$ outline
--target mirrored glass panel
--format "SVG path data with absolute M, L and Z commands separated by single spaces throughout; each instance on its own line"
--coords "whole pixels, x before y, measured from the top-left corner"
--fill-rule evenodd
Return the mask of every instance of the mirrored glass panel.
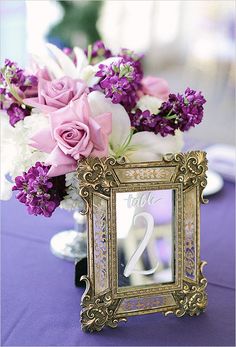
M 116 219 L 117 237 L 118 259 L 118 287 L 138 286 L 143 285 L 169 283 L 174 282 L 174 190 L 153 190 L 134 192 L 121 192 L 116 194 Z

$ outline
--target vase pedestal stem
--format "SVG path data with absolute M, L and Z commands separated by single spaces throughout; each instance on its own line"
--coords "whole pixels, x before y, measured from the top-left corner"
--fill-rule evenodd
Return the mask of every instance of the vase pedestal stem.
M 87 257 L 87 222 L 86 217 L 81 215 L 78 211 L 75 211 L 73 215 L 74 221 L 74 229 L 59 232 L 52 237 L 50 241 L 50 248 L 52 253 L 59 258 L 74 262 Z

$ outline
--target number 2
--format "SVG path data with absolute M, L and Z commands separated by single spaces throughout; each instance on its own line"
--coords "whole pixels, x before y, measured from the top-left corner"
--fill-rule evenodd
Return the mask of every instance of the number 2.
M 145 275 L 149 275 L 154 273 L 157 269 L 159 265 L 158 261 L 157 264 L 154 268 L 147 270 L 139 270 L 135 269 L 135 267 L 138 261 L 142 255 L 149 242 L 154 229 L 154 220 L 153 216 L 149 213 L 145 212 L 141 212 L 141 213 L 136 214 L 133 219 L 133 223 L 134 225 L 137 219 L 137 218 L 141 217 L 145 220 L 147 225 L 145 234 L 143 238 L 138 247 L 130 258 L 124 270 L 124 275 L 125 277 L 129 277 L 132 273 L 136 273 Z

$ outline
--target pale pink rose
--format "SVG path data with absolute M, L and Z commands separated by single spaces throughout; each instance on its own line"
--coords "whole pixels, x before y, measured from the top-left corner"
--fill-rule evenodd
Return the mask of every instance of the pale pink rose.
M 23 101 L 30 106 L 39 108 L 43 112 L 48 113 L 64 107 L 68 105 L 70 101 L 78 100 L 82 94 L 87 91 L 87 87 L 84 81 L 80 80 L 75 80 L 71 78 L 66 76 L 59 79 L 49 80 L 38 76 L 38 97 L 34 98 L 28 98 Z
M 36 75 L 39 80 L 41 78 L 48 81 L 50 81 L 53 79 L 50 76 L 50 75 L 47 69 L 45 68 L 42 69 L 38 68 L 36 72 Z
M 31 146 L 49 154 L 45 164 L 52 165 L 48 173 L 49 177 L 62 175 L 76 170 L 78 160 L 85 157 L 91 156 L 104 157 L 108 155 L 108 137 L 112 130 L 112 120 L 111 113 L 105 113 L 92 117 L 87 99 L 87 95 L 84 93 L 80 99 L 70 102 L 69 105 L 54 112 L 50 113 L 50 127 L 43 129 L 34 135 L 31 139 Z
M 148 95 L 153 96 L 162 100 L 167 100 L 170 93 L 169 87 L 167 81 L 161 78 L 156 77 L 152 76 L 146 76 L 148 77 L 144 77 L 141 82 L 142 86 L 142 89 L 143 93 Z

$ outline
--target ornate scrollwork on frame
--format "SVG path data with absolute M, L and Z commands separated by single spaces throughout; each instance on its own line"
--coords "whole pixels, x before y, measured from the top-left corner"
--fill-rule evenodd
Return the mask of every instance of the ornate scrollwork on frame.
M 91 189 L 105 195 L 109 195 L 110 188 L 114 187 L 117 185 L 111 170 L 111 167 L 118 162 L 113 158 L 104 158 L 90 157 L 86 159 L 79 162 L 78 170 L 78 178 L 80 182 L 79 187 L 80 185 L 80 194 L 86 204 L 85 211 L 82 213 L 86 214 L 88 210 L 89 194 L 89 190 Z
M 133 178 L 133 179 L 137 180 L 141 180 L 146 179 L 151 180 L 158 179 L 162 180 L 166 178 L 166 170 L 164 169 L 149 168 L 146 168 L 137 170 L 134 173 L 134 170 L 126 170 L 125 175 L 127 179 Z
M 175 182 L 179 182 L 183 183 L 184 190 L 188 188 L 195 185 L 199 185 L 200 189 L 201 197 L 201 203 L 206 203 L 209 201 L 203 198 L 203 191 L 207 184 L 207 178 L 206 174 L 207 168 L 207 164 L 206 153 L 202 151 L 192 151 L 186 153 L 168 154 L 163 157 L 164 161 L 178 165 L 178 170 L 176 174 Z
M 86 281 L 86 289 L 84 294 L 82 298 L 81 306 L 82 306 L 81 318 L 82 330 L 91 332 L 103 330 L 104 326 L 108 326 L 114 328 L 118 325 L 120 321 L 126 322 L 126 318 L 118 318 L 115 316 L 115 312 L 119 303 L 120 299 L 114 300 L 110 292 L 104 294 L 96 297 L 91 295 L 91 286 L 88 277 L 84 276 L 80 279 Z
M 165 315 L 172 313 L 179 317 L 180 317 L 186 314 L 191 316 L 198 315 L 202 312 L 204 312 L 206 308 L 207 304 L 207 295 L 205 291 L 207 285 L 207 281 L 203 274 L 203 268 L 206 264 L 205 260 L 200 263 L 200 273 L 199 284 L 192 284 L 184 282 L 182 291 L 177 291 L 173 294 L 177 303 L 177 308 L 165 312 Z
M 84 213 L 88 218 L 88 275 L 81 278 L 86 282 L 86 289 L 81 301 L 81 324 L 83 331 L 93 332 L 102 330 L 106 325 L 113 328 L 130 316 L 158 312 L 162 312 L 166 315 L 172 313 L 178 317 L 185 315 L 194 316 L 204 311 L 207 305 L 207 296 L 206 291 L 207 281 L 202 272 L 203 266 L 207 263 L 200 260 L 200 202 L 207 203 L 203 196 L 203 191 L 207 183 L 206 171 L 207 167 L 206 152 L 192 151 L 191 152 L 165 155 L 161 161 L 134 163 L 117 162 L 114 158 L 88 158 L 80 162 L 78 168 L 79 192 L 86 204 Z M 160 219 L 155 217 L 161 216 L 162 207 L 170 214 L 170 219 L 162 225 L 158 224 Z M 166 249 L 171 254 L 170 258 L 154 252 L 159 246 L 162 251 Z M 138 215 L 138 223 L 134 221 Z M 171 227 L 168 235 L 167 227 Z M 167 204 L 161 206 L 161 201 Z

